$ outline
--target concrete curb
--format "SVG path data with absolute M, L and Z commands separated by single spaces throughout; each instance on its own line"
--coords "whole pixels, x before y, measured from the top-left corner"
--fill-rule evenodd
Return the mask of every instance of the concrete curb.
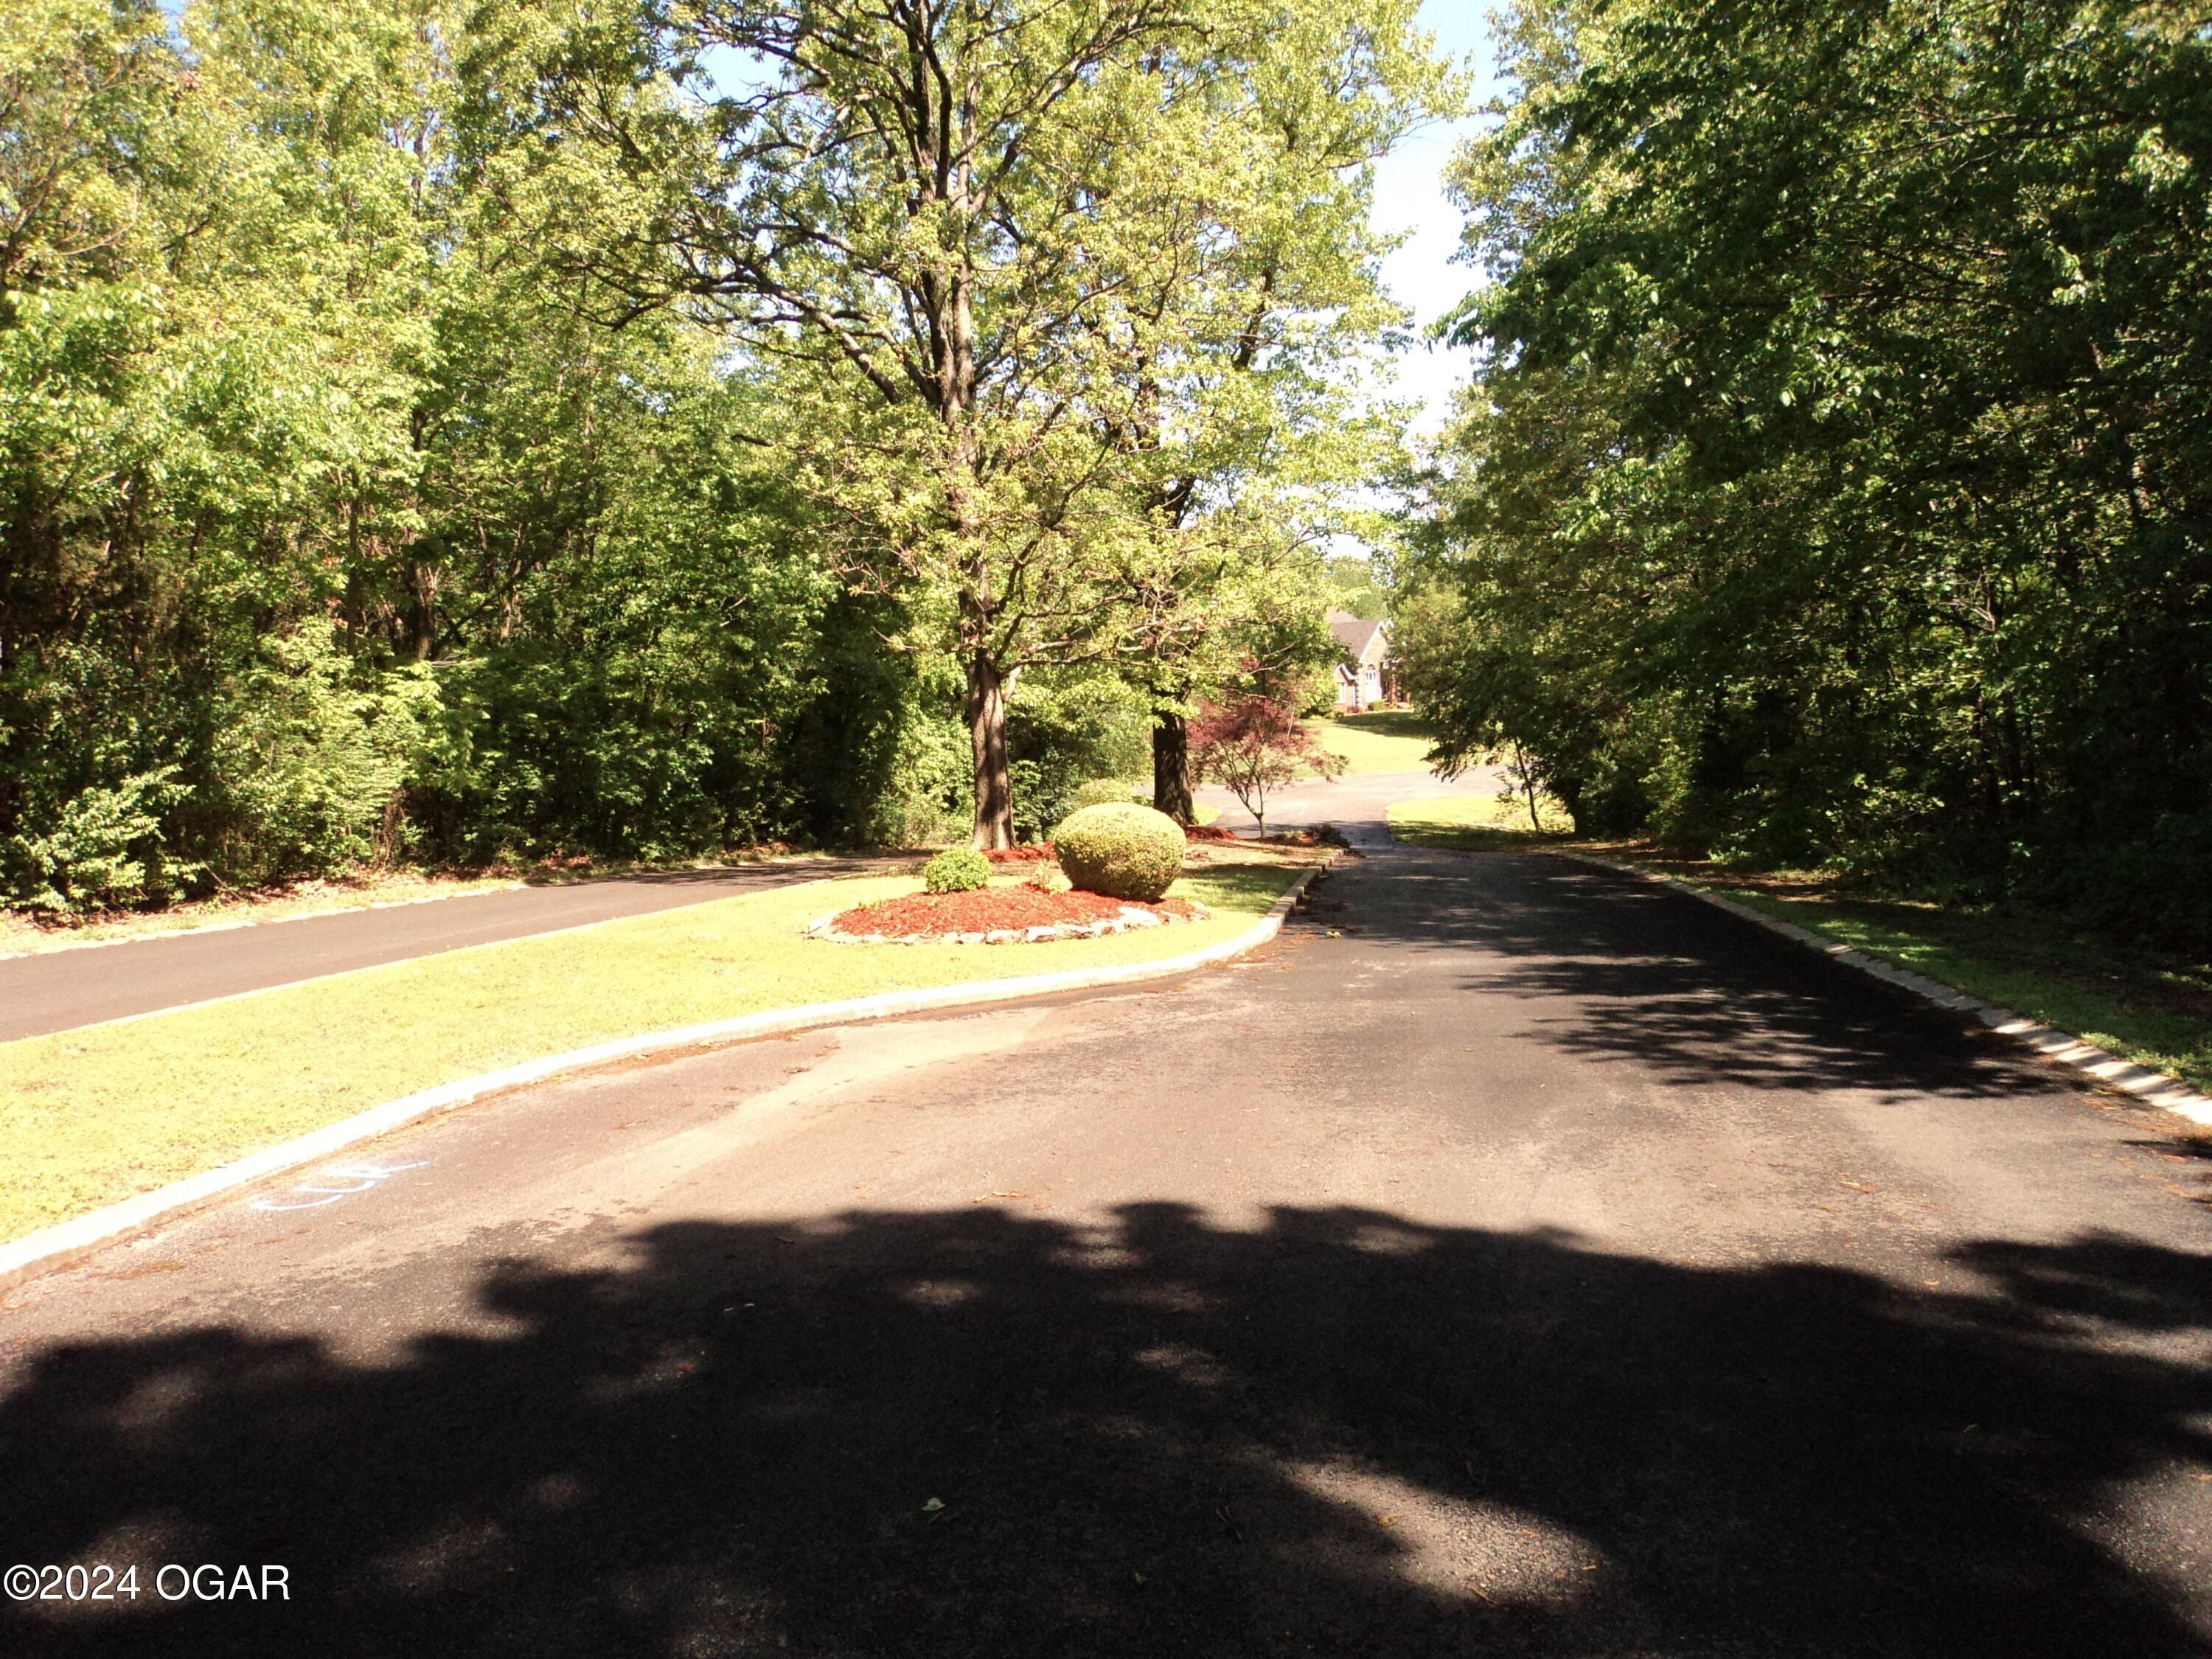
M 1627 864 L 1585 854 L 1563 852 L 1556 856 L 1666 886 L 1817 951 L 1838 963 L 1903 989 L 1946 1010 L 1967 1014 L 2001 1034 L 2019 1040 L 2040 1054 L 2100 1083 L 2178 1115 L 2197 1125 L 2212 1127 L 2212 1098 L 2194 1091 L 2179 1079 L 2130 1062 L 2079 1037 L 1999 1005 L 1990 1003 L 1812 931 L 1780 920 L 1692 884 Z
M 181 1217 L 249 1185 L 308 1164 L 428 1116 L 563 1073 L 667 1050 L 732 1042 L 825 1025 L 859 1022 L 1170 977 L 1232 958 L 1274 939 L 1292 906 L 1333 859 L 1311 866 L 1297 878 L 1250 929 L 1223 943 L 1158 961 L 980 981 L 802 1006 L 604 1042 L 450 1083 L 390 1102 L 233 1163 L 0 1245 L 0 1293 L 33 1278 L 71 1266 L 107 1245 Z

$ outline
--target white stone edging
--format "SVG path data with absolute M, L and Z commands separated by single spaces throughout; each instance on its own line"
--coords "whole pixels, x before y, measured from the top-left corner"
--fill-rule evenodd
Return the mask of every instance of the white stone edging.
M 35 1277 L 75 1264 L 107 1245 L 174 1219 L 245 1187 L 308 1164 L 423 1118 L 563 1073 L 669 1049 L 732 1042 L 807 1029 L 1121 984 L 1177 975 L 1234 957 L 1271 940 L 1309 884 L 1334 860 L 1323 860 L 1300 874 L 1253 927 L 1228 941 L 1156 961 L 978 981 L 807 1005 L 611 1041 L 434 1087 L 368 1109 L 246 1158 L 0 1245 L 0 1293 Z
M 1998 1033 L 2019 1040 L 2045 1057 L 2201 1126 L 2212 1127 L 2212 1098 L 2193 1091 L 2179 1079 L 2131 1062 L 2080 1037 L 1999 1005 L 1992 1004 L 1811 930 L 1776 918 L 1689 882 L 1621 862 L 1583 853 L 1562 853 L 1554 855 L 1662 884 L 1814 950 L 1842 964 L 1899 988 L 1947 1010 L 1969 1014 Z

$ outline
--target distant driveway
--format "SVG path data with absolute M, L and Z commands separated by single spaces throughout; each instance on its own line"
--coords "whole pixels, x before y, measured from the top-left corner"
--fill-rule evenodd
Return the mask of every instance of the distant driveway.
M 1398 801 L 1498 793 L 1504 785 L 1497 768 L 1486 766 L 1470 769 L 1454 781 L 1444 781 L 1426 771 L 1351 775 L 1336 780 L 1306 782 L 1270 792 L 1266 801 L 1267 823 L 1271 829 L 1287 829 L 1329 823 L 1339 826 L 1356 846 L 1388 843 L 1388 806 Z M 1220 826 L 1237 831 L 1254 827 L 1255 821 L 1226 787 L 1209 784 L 1194 792 L 1200 804 L 1221 809 Z
M 202 933 L 164 935 L 0 961 L 0 1041 L 8 1041 L 458 949 L 696 904 L 793 884 L 880 870 L 908 861 L 893 858 L 811 860 L 665 872 L 499 890 L 376 909 L 356 910 Z

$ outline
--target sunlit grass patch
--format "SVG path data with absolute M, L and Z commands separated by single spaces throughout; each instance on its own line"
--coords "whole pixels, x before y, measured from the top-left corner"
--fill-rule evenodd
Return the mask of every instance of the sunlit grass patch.
M 611 922 L 582 931 L 467 949 L 248 996 L 214 1006 L 0 1044 L 0 1239 L 9 1238 L 220 1164 L 386 1101 L 453 1080 L 627 1036 L 876 993 L 1166 958 L 1242 933 L 1290 884 L 1299 866 L 1239 851 L 1239 861 L 1191 872 L 1170 890 L 1208 907 L 1211 921 L 1082 940 L 1004 945 L 837 945 L 801 938 L 804 927 L 833 910 L 920 889 L 915 876 L 865 878 L 791 887 Z
M 1347 758 L 1351 776 L 1427 770 L 1426 756 L 1434 738 L 1429 728 L 1418 716 L 1407 711 L 1382 711 L 1360 714 L 1318 719 L 1309 722 L 1325 747 Z
M 1539 792 L 1533 823 L 1527 797 L 1481 793 L 1395 803 L 1387 809 L 1393 837 L 1407 843 L 1455 850 L 1528 850 L 1568 838 L 1572 824 L 1559 804 Z

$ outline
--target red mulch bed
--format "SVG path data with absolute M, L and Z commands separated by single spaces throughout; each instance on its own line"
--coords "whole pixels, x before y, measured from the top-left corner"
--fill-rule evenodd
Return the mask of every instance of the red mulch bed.
M 1189 826 L 1185 829 L 1186 840 L 1210 842 L 1232 842 L 1241 839 L 1231 831 L 1214 826 Z
M 1199 913 L 1186 901 L 1173 898 L 1146 906 L 1079 890 L 1048 892 L 1027 885 L 981 888 L 946 894 L 917 894 L 844 911 L 832 923 L 838 932 L 854 936 L 878 934 L 897 938 L 924 938 L 1070 923 L 1079 924 L 1116 917 L 1124 908 L 1141 908 L 1178 920 L 1195 920 Z
M 1055 854 L 1052 843 L 1047 842 L 1021 844 L 1008 848 L 985 850 L 985 858 L 994 865 L 1054 860 Z

